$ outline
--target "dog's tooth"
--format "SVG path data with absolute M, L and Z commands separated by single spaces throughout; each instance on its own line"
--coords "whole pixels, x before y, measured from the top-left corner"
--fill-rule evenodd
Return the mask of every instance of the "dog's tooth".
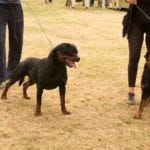
M 76 64 L 74 63 L 73 62 L 73 67 L 76 68 L 77 68 Z

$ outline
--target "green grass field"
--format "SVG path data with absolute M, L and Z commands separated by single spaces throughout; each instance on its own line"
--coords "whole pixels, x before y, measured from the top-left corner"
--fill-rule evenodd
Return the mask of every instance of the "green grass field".
M 127 94 L 127 77 L 128 51 L 127 40 L 122 38 L 122 17 L 126 13 L 122 11 L 98 9 L 96 5 L 88 11 L 84 10 L 81 3 L 77 4 L 76 9 L 72 10 L 65 7 L 65 1 L 55 1 L 51 4 L 47 5 L 41 0 L 29 0 L 29 4 L 52 43 L 53 47 L 63 42 L 70 42 L 77 46 L 81 60 L 78 64 L 77 69 L 68 69 L 68 74 L 69 78 L 67 84 L 66 107 L 73 113 L 69 116 L 65 116 L 61 113 L 60 109 L 58 89 L 49 91 L 44 91 L 42 105 L 42 109 L 43 115 L 39 117 L 34 116 L 36 92 L 36 86 L 31 87 L 28 92 L 32 100 L 24 100 L 22 97 L 22 88 L 15 84 L 10 90 L 8 94 L 8 100 L 4 101 L 0 100 L 0 150 L 150 150 L 150 109 L 146 106 L 142 120 L 135 120 L 132 118 L 139 106 L 141 92 L 140 91 L 140 80 L 144 63 L 144 56 L 146 49 L 144 44 L 142 51 L 137 80 L 136 97 L 136 103 L 133 107 L 126 104 Z M 22 56 L 22 60 L 28 57 L 47 57 L 52 48 L 48 41 L 44 35 L 32 14 L 25 1 L 22 1 L 25 20 L 24 39 L 24 43 Z

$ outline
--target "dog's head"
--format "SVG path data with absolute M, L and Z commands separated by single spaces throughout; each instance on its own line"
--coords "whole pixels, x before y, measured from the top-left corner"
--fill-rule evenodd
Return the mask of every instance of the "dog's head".
M 146 64 L 149 69 L 150 69 L 150 50 L 144 55 L 146 56 L 144 56 L 146 60 Z
M 71 68 L 74 67 L 74 68 L 76 67 L 75 62 L 79 62 L 80 61 L 80 57 L 78 55 L 78 51 L 75 45 L 68 43 L 63 43 L 59 45 L 54 48 L 51 53 L 53 54 L 51 55 L 55 58 L 54 59 L 60 63 L 62 63 Z

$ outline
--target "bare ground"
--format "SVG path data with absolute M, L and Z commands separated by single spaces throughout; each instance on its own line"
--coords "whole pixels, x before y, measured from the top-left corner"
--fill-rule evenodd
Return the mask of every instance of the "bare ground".
M 19 87 L 17 83 L 11 88 L 8 94 L 8 100 L 0 100 L 0 150 L 79 150 L 146 150 L 150 149 L 150 109 L 147 107 L 141 120 L 136 120 L 132 119 L 133 114 L 137 111 L 140 100 L 140 80 L 144 62 L 143 56 L 146 50 L 144 45 L 143 47 L 137 80 L 136 97 L 136 103 L 133 107 L 126 104 L 127 94 L 127 71 L 128 55 L 127 40 L 122 38 L 121 33 L 122 28 L 121 21 L 125 12 L 112 10 L 104 10 L 94 7 L 89 12 L 83 9 L 81 4 L 77 4 L 76 10 L 66 9 L 63 1 L 57 1 L 49 5 L 44 4 L 44 1 L 38 1 L 30 0 L 29 5 L 38 18 L 51 41 L 54 46 L 62 42 L 68 42 L 76 44 L 81 58 L 77 69 L 68 69 L 68 74 L 69 78 L 67 86 L 66 104 L 68 109 L 73 113 L 69 116 L 63 115 L 60 110 L 59 101 L 58 89 L 44 92 L 43 97 L 42 109 L 43 115 L 39 117 L 34 116 L 35 104 L 36 87 L 32 86 L 28 92 L 32 100 L 24 100 L 22 97 L 22 87 Z M 32 56 L 37 57 L 46 57 L 51 49 L 51 46 L 44 36 L 24 0 L 23 5 L 25 17 L 25 22 L 24 45 L 22 59 Z

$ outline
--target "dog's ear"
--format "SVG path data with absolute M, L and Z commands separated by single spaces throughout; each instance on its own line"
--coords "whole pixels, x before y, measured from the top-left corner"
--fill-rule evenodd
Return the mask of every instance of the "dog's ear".
M 58 51 L 60 51 L 61 53 L 65 53 L 63 52 L 69 48 L 69 44 L 67 43 L 62 43 L 57 46 Z
M 58 52 L 58 47 L 54 47 L 56 48 L 53 48 L 51 52 L 53 56 L 56 56 Z
M 55 58 L 56 57 L 58 53 L 58 48 L 59 50 L 58 46 L 57 46 L 53 48 L 50 53 L 48 57 L 54 57 Z
M 60 50 L 62 52 L 64 48 L 65 50 L 65 44 L 63 43 L 61 44 L 60 44 L 53 48 L 50 53 L 48 57 L 48 58 L 52 57 L 53 59 L 57 59 L 60 53 Z
M 65 54 L 70 52 L 70 50 L 75 51 L 73 52 L 77 52 L 76 46 L 72 44 L 68 43 L 62 43 L 58 45 L 51 50 L 53 51 L 51 51 L 49 56 L 54 56 L 52 57 L 56 58 L 60 55 L 58 54 Z
M 63 43 L 58 45 L 52 49 L 51 54 L 55 55 L 55 56 L 59 54 L 60 50 L 63 54 L 63 51 L 67 48 L 67 44 L 65 43 Z

